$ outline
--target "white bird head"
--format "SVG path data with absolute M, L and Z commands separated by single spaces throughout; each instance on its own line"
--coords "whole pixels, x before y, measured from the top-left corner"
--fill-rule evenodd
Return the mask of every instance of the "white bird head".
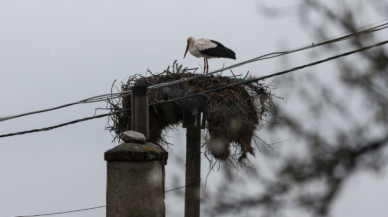
M 192 38 L 191 35 L 187 40 L 187 47 L 184 55 L 184 59 L 188 51 L 191 44 L 194 43 L 195 40 L 193 36 Z

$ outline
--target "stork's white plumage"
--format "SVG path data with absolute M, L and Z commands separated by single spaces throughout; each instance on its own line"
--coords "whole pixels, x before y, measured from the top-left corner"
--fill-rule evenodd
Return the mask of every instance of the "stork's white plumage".
M 204 57 L 204 72 L 205 74 L 206 69 L 208 73 L 208 63 L 207 59 L 214 58 L 225 58 L 236 59 L 235 53 L 231 50 L 227 48 L 220 43 L 216 41 L 202 38 L 200 39 L 195 40 L 193 37 L 189 37 L 187 41 L 187 46 L 184 57 L 184 59 L 188 51 L 194 56 L 198 58 Z

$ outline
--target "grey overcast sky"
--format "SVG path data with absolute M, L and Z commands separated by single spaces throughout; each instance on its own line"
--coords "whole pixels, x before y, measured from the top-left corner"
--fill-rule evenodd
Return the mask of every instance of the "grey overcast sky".
M 145 73 L 147 67 L 154 72 L 162 71 L 175 60 L 187 67 L 197 67 L 204 62 L 190 55 L 183 59 L 187 37 L 215 39 L 236 52 L 238 60 L 216 59 L 209 60 L 210 70 L 242 61 L 267 53 L 302 46 L 318 40 L 309 37 L 296 16 L 279 19 L 270 19 L 260 15 L 257 6 L 265 1 L 233 1 L 229 0 L 199 1 L 130 1 L 114 0 L 110 1 L 92 0 L 34 0 L 26 1 L 0 0 L 0 116 L 22 113 L 51 107 L 110 92 L 111 83 L 115 80 L 122 81 L 128 76 L 138 73 Z M 103 118 L 48 131 L 0 139 L 0 217 L 57 212 L 105 205 L 106 177 L 106 163 L 103 159 L 103 153 L 113 147 L 111 134 L 103 129 L 107 118 Z M 376 217 L 381 213 L 388 213 L 388 194 L 383 195 L 378 192 L 388 192 L 388 177 L 363 176 L 349 184 L 334 209 L 334 216 L 365 216 L 372 209 L 376 211 Z M 105 102 L 96 104 L 78 105 L 52 112 L 25 117 L 0 123 L 0 134 L 45 127 L 92 115 L 96 107 L 105 107 Z M 167 166 L 166 190 L 176 187 L 172 174 L 181 175 L 180 185 L 183 185 L 183 165 L 179 165 L 173 155 L 184 157 L 185 134 L 183 129 L 172 133 L 172 141 L 176 146 Z M 245 73 L 249 70 L 255 75 L 266 75 L 282 69 L 278 60 L 269 60 L 248 65 L 234 70 L 235 74 Z M 172 194 L 166 194 L 167 216 L 182 216 L 183 203 Z M 291 55 L 289 67 L 311 62 L 311 57 L 304 53 Z M 105 217 L 105 208 L 60 216 Z M 216 187 L 220 176 L 214 172 L 208 180 L 208 188 Z M 271 5 L 285 7 L 295 5 L 298 1 L 289 0 L 276 3 L 268 1 Z M 327 64 L 315 68 L 319 73 L 332 66 Z M 203 160 L 203 176 L 206 176 L 208 164 Z M 342 33 L 331 30 L 335 34 Z

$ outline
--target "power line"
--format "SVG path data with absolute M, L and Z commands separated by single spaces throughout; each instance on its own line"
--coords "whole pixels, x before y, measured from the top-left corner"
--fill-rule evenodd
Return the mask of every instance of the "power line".
M 190 186 L 196 184 L 201 181 L 201 179 L 193 183 L 183 186 L 176 188 L 166 191 L 164 192 L 166 193 L 177 190 L 183 188 L 188 187 L 186 186 Z
M 273 77 L 277 76 L 301 69 L 315 65 L 316 65 L 342 57 L 370 49 L 374 47 L 381 46 L 388 43 L 388 40 L 369 46 L 365 47 L 338 55 L 322 60 L 314 62 L 287 70 L 272 74 L 255 79 L 250 80 L 230 85 L 224 87 L 198 93 L 181 97 L 176 98 L 156 103 L 150 104 L 148 106 L 152 106 L 172 102 L 189 98 L 206 94 L 226 89 L 235 87 L 241 85 L 243 85 Z M 0 138 L 30 133 L 42 131 L 46 131 L 72 124 L 89 120 L 103 117 L 124 112 L 130 111 L 132 109 L 127 109 L 105 114 L 84 118 L 54 126 L 45 128 L 26 131 L 15 133 L 0 135 Z
M 292 68 L 293 69 L 286 70 L 276 73 L 265 76 L 263 76 L 259 78 L 246 81 L 230 85 L 224 87 L 198 93 L 186 96 L 176 98 L 158 103 L 157 104 L 172 102 L 189 98 L 206 94 L 219 91 L 226 89 L 232 88 L 241 85 L 243 85 L 273 77 L 288 73 L 294 71 L 302 69 L 308 67 L 316 65 L 329 61 L 342 57 L 347 56 L 352 54 L 370 49 L 374 47 L 381 46 L 388 43 L 388 40 L 369 46 L 365 47 L 352 51 L 348 52 L 338 55 L 322 60 L 314 62 L 304 65 Z
M 228 67 L 209 72 L 208 74 L 202 74 L 194 76 L 187 78 L 180 79 L 175 81 L 154 85 L 148 88 L 151 89 L 159 88 L 201 77 L 206 76 L 234 68 L 250 63 L 273 58 L 305 50 L 345 40 L 348 40 L 352 38 L 361 36 L 388 28 L 388 21 L 386 23 L 357 32 L 344 35 L 345 33 L 322 40 L 308 45 L 285 51 L 279 52 L 274 52 L 270 53 L 236 64 L 232 65 Z M 63 108 L 68 107 L 73 105 L 90 103 L 99 102 L 122 97 L 131 94 L 131 90 L 125 92 L 105 94 L 84 99 L 76 102 L 63 105 L 47 109 L 15 115 L 7 116 L 0 118 L 0 122 L 34 114 L 42 113 Z M 373 25 L 387 20 L 384 20 L 358 28 L 357 30 Z
M 126 110 L 122 110 L 105 114 L 88 117 L 60 124 L 49 127 L 38 129 L 31 130 L 14 133 L 8 134 L 0 135 L 0 139 L 2 137 L 8 137 L 12 136 L 25 134 L 43 131 L 48 131 L 57 128 L 73 124 L 77 123 L 94 119 L 100 118 L 111 115 L 120 113 L 125 112 L 131 111 L 131 109 L 124 109 Z
M 361 31 L 361 29 L 365 29 L 364 28 L 372 26 L 377 24 L 380 23 L 387 21 L 388 21 L 388 19 L 384 19 L 384 20 L 379 21 L 365 26 L 357 28 L 356 30 L 359 31 Z M 320 42 L 327 41 L 327 40 L 343 35 L 350 33 L 348 32 L 344 32 L 342 33 L 334 36 L 328 37 L 330 38 L 322 39 L 321 41 L 317 41 Z M 386 24 L 381 24 L 384 25 Z M 381 26 L 380 24 L 379 26 Z
M 9 116 L 7 116 L 0 118 L 0 122 L 21 117 L 30 115 L 35 114 L 42 113 L 59 109 L 67 107 L 78 104 L 94 103 L 95 102 L 105 101 L 109 99 L 112 99 L 120 97 L 122 95 L 130 94 L 132 92 L 130 91 L 125 91 L 127 92 L 116 93 L 99 95 L 99 96 L 92 97 L 82 100 L 76 102 L 63 105 L 47 109 L 30 112 L 17 115 Z M 110 98 L 107 96 L 111 96 Z
M 328 40 L 323 40 L 312 44 L 297 48 L 286 51 L 269 53 L 243 62 L 239 63 L 220 69 L 210 72 L 206 74 L 202 74 L 187 78 L 180 79 L 175 81 L 159 84 L 150 87 L 150 89 L 163 87 L 174 84 L 198 78 L 204 76 L 206 76 L 227 70 L 229 70 L 246 64 L 263 60 L 277 57 L 300 51 L 318 47 L 324 45 L 341 41 L 348 40 L 357 36 L 358 37 L 388 28 L 388 22 L 375 27 L 374 27 L 355 33 L 354 33 Z
M 101 208 L 106 207 L 105 205 L 103 206 L 101 206 L 89 208 L 76 210 L 61 212 L 52 213 L 44 214 L 33 215 L 19 216 L 13 216 L 16 217 L 30 217 L 45 216 L 53 215 L 62 214 L 77 212 L 90 210 L 95 209 L 97 209 Z
M 95 209 L 97 209 L 102 208 L 107 206 L 105 205 L 102 206 L 94 207 L 82 209 L 75 210 L 62 212 L 51 213 L 43 214 L 33 215 L 15 216 L 12 217 L 30 217 L 47 216 L 52 215 L 63 214 L 77 212 L 85 211 Z M 193 185 L 199 182 L 198 180 L 197 182 L 187 185 L 176 188 L 166 191 L 164 192 L 166 193 L 177 190 L 183 188 L 187 187 L 188 186 Z

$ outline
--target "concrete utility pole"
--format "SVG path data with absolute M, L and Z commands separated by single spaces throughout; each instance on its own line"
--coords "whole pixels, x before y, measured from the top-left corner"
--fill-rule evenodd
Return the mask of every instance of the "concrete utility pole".
M 148 96 L 147 92 L 148 90 L 147 86 L 134 86 L 132 89 L 132 109 L 131 113 L 132 123 L 132 131 L 140 132 L 140 133 L 144 134 L 147 140 L 149 139 L 149 119 L 148 100 Z
M 104 158 L 107 162 L 107 198 L 106 217 L 138 217 L 165 217 L 165 212 L 164 195 L 165 191 L 164 187 L 165 173 L 164 166 L 167 162 L 168 154 L 162 146 L 151 143 L 145 141 L 149 138 L 148 126 L 148 106 L 147 87 L 133 87 L 132 92 L 132 129 L 139 131 L 139 132 L 130 131 L 124 132 L 121 138 L 125 143 L 117 146 L 105 152 Z
M 184 111 L 184 120 L 183 127 L 187 128 L 186 139 L 186 161 L 185 198 L 185 217 L 200 217 L 200 196 L 201 164 L 201 130 L 203 123 L 201 123 L 201 114 L 196 107 L 191 111 Z

